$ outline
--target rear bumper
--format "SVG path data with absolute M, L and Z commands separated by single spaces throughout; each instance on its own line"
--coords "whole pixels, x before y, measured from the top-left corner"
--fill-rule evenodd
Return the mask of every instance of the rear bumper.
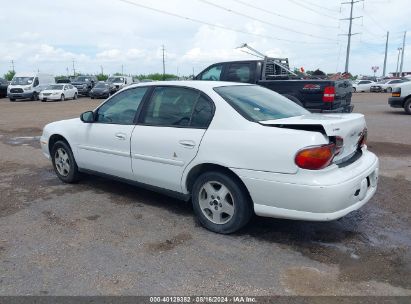
M 402 97 L 391 97 L 388 99 L 388 103 L 391 107 L 396 108 L 403 108 L 404 106 L 404 98 Z
M 254 204 L 255 213 L 261 216 L 302 220 L 323 221 L 328 221 L 340 218 L 349 213 L 358 209 L 368 202 L 375 193 L 377 188 L 379 165 L 378 158 L 372 153 L 365 150 L 362 157 L 352 164 L 343 168 L 334 167 L 318 171 L 301 170 L 296 174 L 282 174 L 236 169 L 231 169 L 238 174 L 248 189 Z
M 306 108 L 312 113 L 350 113 L 353 111 L 354 107 L 354 105 L 349 105 L 341 107 L 340 107 L 336 109 L 327 110 L 321 109 L 314 109 Z

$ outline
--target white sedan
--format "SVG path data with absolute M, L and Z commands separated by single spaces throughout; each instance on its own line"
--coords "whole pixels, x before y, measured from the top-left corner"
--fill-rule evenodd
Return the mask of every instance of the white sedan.
M 39 98 L 41 101 L 54 100 L 58 100 L 63 101 L 66 99 L 77 99 L 78 95 L 78 93 L 77 88 L 70 84 L 54 84 L 49 86 L 44 90 L 39 93 Z
M 359 80 L 361 81 L 354 82 L 352 86 L 353 88 L 353 92 L 370 92 L 371 87 L 376 84 L 374 83 L 376 82 L 369 80 Z
M 365 143 L 367 132 L 364 116 L 360 114 L 312 114 L 288 99 L 268 89 L 255 85 L 202 81 L 147 82 L 130 86 L 112 96 L 94 110 L 85 112 L 78 118 L 54 122 L 45 126 L 40 140 L 43 154 L 51 160 L 57 175 L 63 182 L 71 183 L 78 180 L 81 172 L 110 176 L 167 193 L 192 202 L 197 218 L 206 228 L 219 233 L 232 233 L 245 225 L 254 213 L 261 216 L 306 220 L 325 221 L 337 219 L 362 206 L 376 193 L 379 165 L 378 158 L 368 150 Z

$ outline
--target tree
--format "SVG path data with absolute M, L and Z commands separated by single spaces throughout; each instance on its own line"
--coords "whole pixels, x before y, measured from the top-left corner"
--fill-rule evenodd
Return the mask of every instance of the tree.
M 14 72 L 16 71 L 10 70 L 5 74 L 4 73 L 4 78 L 9 81 L 11 81 L 16 73 Z
M 108 79 L 108 75 L 102 74 L 101 73 L 96 76 L 99 82 L 100 81 L 106 81 Z

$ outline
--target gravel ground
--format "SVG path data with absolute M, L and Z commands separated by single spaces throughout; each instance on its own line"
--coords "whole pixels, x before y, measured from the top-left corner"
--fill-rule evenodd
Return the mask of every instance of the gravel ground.
M 10 102 L 0 98 L 0 295 L 200 295 L 411 295 L 411 135 L 411 118 L 399 109 L 392 109 L 387 104 L 388 94 L 354 94 L 355 111 L 366 114 L 369 131 L 369 146 L 381 159 L 381 175 L 377 194 L 365 207 L 337 221 L 323 223 L 257 218 L 239 233 L 228 236 L 214 234 L 200 227 L 189 204 L 162 195 L 98 177 L 87 176 L 77 185 L 67 185 L 60 182 L 54 174 L 51 165 L 41 154 L 38 139 L 42 126 L 51 121 L 78 116 L 82 111 L 96 107 L 100 101 L 83 98 L 73 101 L 47 103 L 35 102 Z

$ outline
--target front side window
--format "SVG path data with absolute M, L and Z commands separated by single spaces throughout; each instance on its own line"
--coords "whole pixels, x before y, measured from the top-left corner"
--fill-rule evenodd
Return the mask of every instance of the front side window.
M 205 128 L 208 126 L 212 112 L 212 106 L 205 103 L 210 102 L 201 95 L 198 91 L 186 88 L 178 87 L 156 87 L 149 102 L 145 107 L 143 114 L 142 123 L 150 125 L 161 126 L 173 126 L 184 127 Z
M 287 98 L 266 88 L 254 85 L 239 85 L 235 86 L 216 87 L 214 90 L 245 118 L 252 121 L 262 121 L 278 119 L 309 114 L 309 112 L 302 107 L 296 104 Z
M 241 82 L 250 82 L 251 80 L 251 65 L 248 63 L 233 63 L 235 64 L 231 64 L 228 70 L 227 79 L 228 81 Z
M 133 124 L 136 113 L 139 106 L 148 88 L 135 88 L 128 90 L 124 91 L 114 96 L 105 103 L 98 109 L 96 121 L 101 123 L 118 124 Z
M 201 80 L 205 80 L 218 81 L 220 80 L 222 71 L 222 65 L 216 65 L 209 68 L 209 69 L 203 72 L 201 76 Z

